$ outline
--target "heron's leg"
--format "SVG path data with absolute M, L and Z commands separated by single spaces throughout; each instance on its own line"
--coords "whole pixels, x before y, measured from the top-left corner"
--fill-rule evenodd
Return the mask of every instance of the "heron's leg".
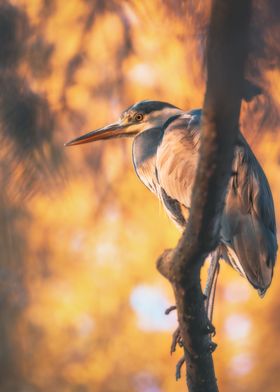
M 213 310 L 216 288 L 217 280 L 220 268 L 219 262 L 220 256 L 219 249 L 217 249 L 214 253 L 212 257 L 211 256 L 210 266 L 208 270 L 208 275 L 206 284 L 204 292 L 205 300 L 205 307 L 207 314 L 209 320 L 212 327 L 212 324 Z

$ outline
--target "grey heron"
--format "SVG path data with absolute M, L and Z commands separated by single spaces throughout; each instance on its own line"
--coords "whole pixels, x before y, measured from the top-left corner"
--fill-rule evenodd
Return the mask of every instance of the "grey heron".
M 77 145 L 94 141 L 122 137 L 134 137 L 132 153 L 134 167 L 138 176 L 148 189 L 158 197 L 171 220 L 181 229 L 185 228 L 190 208 L 192 189 L 194 181 L 199 154 L 202 111 L 199 109 L 186 112 L 168 103 L 156 101 L 145 100 L 132 105 L 122 113 L 118 121 L 103 128 L 95 130 L 66 143 L 67 146 Z M 223 258 L 237 271 L 250 282 L 262 298 L 270 285 L 273 275 L 273 269 L 276 261 L 277 245 L 275 214 L 272 194 L 266 177 L 259 163 L 240 131 L 235 149 L 232 170 L 232 174 L 228 187 L 222 219 L 220 234 L 220 244 L 212 256 L 212 261 L 206 289 L 207 301 L 206 307 L 211 321 L 216 282 L 219 269 L 219 259 Z

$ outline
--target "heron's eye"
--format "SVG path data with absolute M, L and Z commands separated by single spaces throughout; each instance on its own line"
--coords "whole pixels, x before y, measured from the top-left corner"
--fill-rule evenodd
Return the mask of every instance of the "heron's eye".
M 142 121 L 144 116 L 142 116 L 144 115 L 140 113 L 136 113 L 134 116 L 134 119 L 138 122 Z

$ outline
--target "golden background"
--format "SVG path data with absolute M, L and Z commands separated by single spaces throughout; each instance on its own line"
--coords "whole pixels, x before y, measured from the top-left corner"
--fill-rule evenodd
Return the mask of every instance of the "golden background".
M 2 41 L 0 52 L 1 202 L 0 211 L 1 249 L 0 286 L 0 390 L 4 392 L 163 392 L 185 391 L 184 379 L 175 382 L 175 365 L 180 357 L 179 351 L 170 358 L 169 348 L 172 333 L 176 326 L 176 315 L 164 316 L 164 310 L 174 302 L 170 286 L 157 272 L 154 262 L 164 249 L 175 245 L 179 237 L 177 230 L 165 215 L 159 203 L 140 182 L 134 172 L 131 160 L 131 140 L 114 140 L 65 149 L 63 143 L 81 134 L 114 121 L 126 107 L 142 99 L 164 100 L 187 110 L 202 106 L 205 83 L 204 46 L 210 1 L 110 0 L 103 1 L 71 0 L 19 0 L 0 3 L 0 33 Z M 262 301 L 255 290 L 235 272 L 223 263 L 218 285 L 214 321 L 217 331 L 214 341 L 218 343 L 214 358 L 220 390 L 230 392 L 255 391 L 279 392 L 280 388 L 280 287 L 279 266 L 276 266 L 273 284 Z M 278 223 L 280 195 L 279 165 L 280 161 L 279 109 L 280 101 L 280 74 L 278 66 L 277 25 L 261 1 L 255 1 L 256 19 L 253 31 L 255 37 L 251 76 L 264 88 L 266 94 L 242 105 L 242 129 L 265 170 L 273 192 Z M 259 41 L 258 33 L 263 33 L 263 42 Z

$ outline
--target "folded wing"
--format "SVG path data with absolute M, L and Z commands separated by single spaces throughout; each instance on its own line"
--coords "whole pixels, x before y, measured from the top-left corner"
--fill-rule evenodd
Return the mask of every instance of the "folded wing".
M 264 294 L 271 282 L 276 257 L 277 247 L 275 216 L 273 201 L 269 185 L 265 175 L 261 167 L 243 136 L 240 132 L 238 143 L 235 150 L 232 175 L 229 185 L 224 212 L 222 219 L 221 240 L 224 258 L 238 271 L 249 280 L 252 285 L 259 290 L 260 295 Z M 172 219 L 182 227 L 186 222 L 187 216 L 186 212 L 190 207 L 192 190 L 199 156 L 200 126 L 201 111 L 195 111 L 186 113 L 175 120 L 165 129 L 161 142 L 157 150 L 155 163 L 157 180 L 161 191 L 160 197 L 167 212 Z

